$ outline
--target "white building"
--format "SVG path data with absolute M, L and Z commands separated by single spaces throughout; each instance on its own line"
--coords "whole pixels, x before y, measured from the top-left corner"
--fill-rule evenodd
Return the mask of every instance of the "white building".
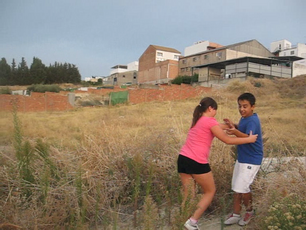
M 184 51 L 184 56 L 188 56 L 204 52 L 208 50 L 210 50 L 222 47 L 222 45 L 219 45 L 219 44 L 207 41 L 199 41 L 197 42 L 196 42 L 192 45 L 185 48 Z
M 132 62 L 126 65 L 117 65 L 112 67 L 110 72 L 110 76 L 114 74 L 126 72 L 133 71 L 138 71 L 138 67 L 139 65 L 138 61 L 133 61 L 135 62 Z
M 112 67 L 111 68 L 110 75 L 104 80 L 104 84 L 109 85 L 116 85 L 120 86 L 126 84 L 136 84 L 137 82 L 137 78 L 139 66 L 139 62 L 138 61 L 134 61 L 126 65 L 116 65 Z
M 291 42 L 290 42 L 286 40 L 280 40 L 278 41 L 272 42 L 270 46 L 270 50 L 273 54 L 274 53 L 280 57 L 290 57 L 294 56 L 298 57 L 303 58 L 302 60 L 298 60 L 293 62 L 292 71 L 292 76 L 295 77 L 304 74 L 306 74 L 306 44 L 300 43 L 299 42 L 296 46 L 292 46 Z
M 104 77 L 101 77 L 93 76 L 91 77 L 86 77 L 84 80 L 87 82 L 97 83 L 99 79 L 102 79 L 102 82 Z

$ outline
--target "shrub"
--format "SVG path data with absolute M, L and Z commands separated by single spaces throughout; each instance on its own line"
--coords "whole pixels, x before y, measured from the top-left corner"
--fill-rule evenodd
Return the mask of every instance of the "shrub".
M 49 92 L 59 92 L 63 90 L 57 85 L 43 85 L 39 84 L 37 85 L 33 85 L 28 87 L 27 90 L 33 92 L 38 92 L 42 93 Z
M 4 87 L 6 88 L 0 88 L 0 94 L 11 94 L 12 92 L 10 88 L 8 87 Z
M 171 83 L 173 84 L 177 84 L 179 85 L 183 83 L 184 84 L 191 84 L 193 82 L 198 82 L 198 74 L 193 74 L 195 75 L 189 76 L 185 75 L 176 77 L 177 78 L 173 79 Z
M 293 194 L 289 195 L 289 196 L 278 202 L 274 202 L 269 208 L 267 215 L 264 221 L 265 229 L 301 229 L 306 229 L 306 202 L 302 200 L 299 195 Z

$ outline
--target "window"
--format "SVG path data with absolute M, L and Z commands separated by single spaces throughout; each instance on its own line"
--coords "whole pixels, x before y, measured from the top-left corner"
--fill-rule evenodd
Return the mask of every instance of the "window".
M 292 55 L 294 55 L 294 50 L 289 53 Z
M 207 60 L 208 59 L 208 55 L 204 55 L 204 59 Z
M 193 62 L 196 62 L 197 61 L 197 57 L 194 57 L 193 60 Z
M 185 68 L 181 68 L 181 72 L 185 72 Z
M 174 55 L 174 59 L 178 60 L 179 59 L 179 55 Z
M 125 75 L 121 76 L 124 78 L 125 78 Z
M 186 64 L 186 59 L 182 60 L 182 63 L 185 64 Z
M 157 56 L 162 57 L 163 55 L 163 53 L 161 52 L 157 52 Z
M 222 57 L 222 52 L 217 52 L 216 55 L 217 58 L 221 59 Z

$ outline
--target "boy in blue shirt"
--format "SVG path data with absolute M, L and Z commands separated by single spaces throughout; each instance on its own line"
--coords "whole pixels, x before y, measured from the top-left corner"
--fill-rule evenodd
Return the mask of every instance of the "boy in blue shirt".
M 232 183 L 232 189 L 234 192 L 234 202 L 233 213 L 225 220 L 224 224 L 229 225 L 238 223 L 241 226 L 247 225 L 254 215 L 254 212 L 252 206 L 252 195 L 250 187 L 253 182 L 255 177 L 259 170 L 263 157 L 263 146 L 261 124 L 259 119 L 256 113 L 254 113 L 255 104 L 256 100 L 253 94 L 249 93 L 244 93 L 238 97 L 237 102 L 238 100 L 239 111 L 241 115 L 241 118 L 238 125 L 234 124 L 228 119 L 223 120 L 231 127 L 227 132 L 238 137 L 247 137 L 251 130 L 253 134 L 259 134 L 255 143 L 238 145 L 237 148 L 238 155 L 233 172 Z M 241 204 L 245 206 L 246 210 L 245 216 L 241 219 L 240 213 L 242 208 Z

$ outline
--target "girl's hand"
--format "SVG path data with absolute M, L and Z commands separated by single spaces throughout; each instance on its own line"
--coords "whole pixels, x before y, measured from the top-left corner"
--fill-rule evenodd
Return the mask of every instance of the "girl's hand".
M 253 143 L 257 140 L 258 134 L 254 134 L 253 136 L 252 131 L 251 129 L 248 139 L 249 138 L 250 139 L 250 143 Z

